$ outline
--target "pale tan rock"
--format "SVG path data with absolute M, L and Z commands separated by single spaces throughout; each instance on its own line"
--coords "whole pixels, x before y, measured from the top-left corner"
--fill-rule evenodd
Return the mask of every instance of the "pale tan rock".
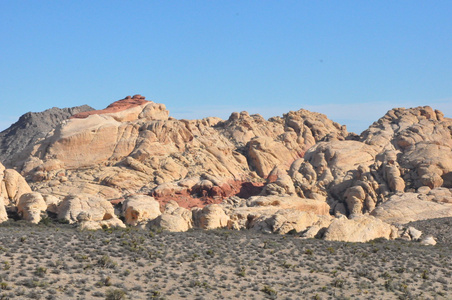
M 395 194 L 370 213 L 372 215 L 388 223 L 395 224 L 404 224 L 413 221 L 447 217 L 452 217 L 452 204 L 440 203 L 434 202 L 426 195 L 414 193 Z
M 417 240 L 421 237 L 422 233 L 422 231 L 418 230 L 415 228 L 410 226 L 407 230 L 412 240 Z
M 434 237 L 432 236 L 427 236 L 421 240 L 420 243 L 423 245 L 429 245 L 433 246 L 437 244 L 437 243 Z
M 296 193 L 294 185 L 291 177 L 287 173 L 287 172 L 276 166 L 270 173 L 267 178 L 267 183 L 260 195 L 295 195 Z
M 350 212 L 350 214 L 361 214 L 363 209 L 363 203 L 366 196 L 366 194 L 364 190 L 361 186 L 355 186 L 348 188 L 345 193 L 346 201 L 347 206 Z
M 249 226 L 253 229 L 259 231 L 276 233 L 281 234 L 285 234 L 292 231 L 299 232 L 303 231 L 309 227 L 315 225 L 324 226 L 328 226 L 332 218 L 328 216 L 319 216 L 313 213 L 289 209 L 283 209 L 277 211 L 270 217 L 263 215 L 253 220 L 253 221 Z
M 384 171 L 385 178 L 391 191 L 396 192 L 404 192 L 405 188 L 405 183 L 403 179 L 401 177 L 400 167 L 397 162 L 392 161 L 387 163 L 386 163 Z
M 2 196 L 0 196 L 0 223 L 4 222 L 8 220 L 8 216 L 6 211 L 4 197 Z M 0 172 L 1 174 L 1 169 Z
M 315 238 L 319 233 L 322 228 L 321 226 L 317 225 L 312 225 L 303 233 L 301 237 L 304 239 L 306 239 Z
M 31 188 L 22 176 L 16 171 L 12 169 L 7 169 L 2 173 L 4 173 L 3 180 L 5 183 L 5 187 L 9 200 L 10 198 L 15 205 L 19 199 L 23 194 L 32 192 Z
M 429 190 L 427 194 L 429 199 L 433 200 L 432 201 L 444 203 L 452 204 L 452 190 L 447 188 L 437 188 Z
M 105 220 L 98 221 L 88 220 L 81 221 L 79 224 L 79 229 L 82 230 L 99 230 L 105 228 L 126 228 L 126 226 L 121 220 L 116 217 L 115 217 Z
M 221 206 L 217 204 L 211 204 L 206 206 L 200 210 L 193 210 L 193 216 L 194 222 L 197 227 L 205 229 L 211 229 L 222 228 L 227 227 L 229 218 L 226 214 Z
M 228 212 L 229 219 L 228 224 L 228 229 L 238 230 L 251 229 L 253 220 L 263 215 L 267 215 L 269 218 L 273 214 L 279 210 L 272 207 L 249 207 L 243 206 L 245 207 L 239 207 L 232 210 Z
M 173 200 L 171 200 L 167 202 L 164 208 L 164 213 L 168 214 L 172 214 L 174 212 L 179 208 L 179 204 L 175 201 Z
M 302 199 L 297 197 L 263 196 L 251 197 L 246 203 L 246 205 L 239 205 L 232 208 L 227 211 L 229 217 L 228 228 L 239 230 L 244 229 L 251 229 L 259 231 L 284 234 L 293 231 L 300 232 L 313 225 L 327 226 L 331 221 L 332 217 L 328 213 L 328 205 L 324 202 L 308 199 Z
M 389 111 L 385 115 L 363 132 L 361 140 L 369 145 L 373 145 L 382 149 L 394 149 L 391 142 L 395 142 L 400 147 L 405 148 L 421 141 L 441 141 L 442 144 L 446 144 L 452 146 L 452 140 L 449 131 L 450 119 L 444 118 L 441 112 L 435 111 L 430 107 L 426 106 L 407 109 L 403 108 L 396 108 Z
M 378 238 L 394 239 L 396 236 L 397 229 L 393 226 L 378 219 L 372 216 L 366 215 L 356 215 L 349 219 L 342 217 L 334 220 L 327 229 L 324 236 L 325 240 L 335 241 L 356 242 L 366 242 Z
M 82 213 L 87 213 L 91 216 L 90 220 L 94 221 L 98 221 L 107 220 L 115 217 L 114 210 L 113 206 L 106 200 L 100 197 L 87 194 L 80 194 L 78 195 L 72 195 L 68 196 L 62 200 L 57 209 L 58 213 L 58 219 L 63 219 L 69 221 L 69 223 L 75 223 L 79 214 Z
M 154 225 L 165 230 L 172 232 L 184 232 L 190 229 L 191 228 L 190 224 L 185 218 L 180 215 L 167 214 L 163 214 L 156 218 L 154 223 Z
M 188 230 L 193 227 L 193 220 L 192 211 L 181 207 L 175 201 L 171 200 L 166 204 L 164 212 L 159 216 L 151 222 L 148 223 L 148 226 L 161 228 L 168 231 L 173 232 L 184 232 Z
M 252 207 L 269 207 L 278 209 L 291 209 L 300 211 L 311 212 L 317 215 L 329 215 L 329 207 L 326 202 L 310 199 L 306 199 L 293 196 L 256 196 L 250 198 L 247 202 L 247 206 Z
M 422 186 L 417 189 L 417 193 L 426 195 L 427 194 L 431 191 L 431 187 L 430 189 L 428 186 Z
M 377 151 L 370 146 L 358 141 L 342 141 L 334 140 L 330 142 L 320 142 L 306 152 L 304 161 L 295 161 L 289 171 L 299 196 L 309 198 L 315 198 L 311 195 L 321 195 L 332 200 L 348 204 L 348 210 L 353 213 L 364 212 L 373 209 L 377 200 L 377 195 L 375 189 L 378 188 L 378 184 L 371 174 L 370 168 L 375 162 Z M 357 189 L 363 192 L 356 196 L 352 191 Z M 352 189 L 347 193 L 348 188 Z
M 45 195 L 42 195 L 47 207 L 46 211 L 56 214 L 58 213 L 58 205 L 60 204 L 61 200 L 61 199 L 56 197 L 52 195 L 48 195 L 44 194 Z
M 26 193 L 21 195 L 18 202 L 17 207 L 17 211 L 21 218 L 35 224 L 39 223 L 41 219 L 41 213 L 47 210 L 47 205 L 44 199 L 40 193 L 34 192 Z
M 305 158 L 306 161 L 310 161 L 314 167 L 319 167 L 327 165 L 343 172 L 346 172 L 350 170 L 357 169 L 360 165 L 365 166 L 370 166 L 374 161 L 377 153 L 375 149 L 363 143 L 357 141 L 353 141 L 340 141 L 322 142 L 318 143 L 306 153 Z
M 160 206 L 158 202 L 152 197 L 144 195 L 134 195 L 125 199 L 122 205 L 123 214 L 125 218 L 125 223 L 129 225 L 135 226 L 140 223 L 155 219 L 161 214 L 160 210 Z

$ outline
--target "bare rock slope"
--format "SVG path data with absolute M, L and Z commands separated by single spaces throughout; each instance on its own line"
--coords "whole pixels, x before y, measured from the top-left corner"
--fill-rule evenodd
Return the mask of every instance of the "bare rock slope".
M 33 113 L 31 112 L 25 114 L 20 117 L 18 121 L 5 130 L 0 133 L 0 160 L 6 167 L 14 167 L 21 163 L 30 155 L 31 149 L 39 140 L 43 139 L 60 123 L 75 114 L 92 110 L 94 109 L 87 105 L 62 109 L 54 107 L 45 111 Z

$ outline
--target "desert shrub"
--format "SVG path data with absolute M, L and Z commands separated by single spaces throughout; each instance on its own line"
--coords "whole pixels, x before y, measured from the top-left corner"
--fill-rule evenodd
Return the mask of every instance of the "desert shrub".
M 108 289 L 105 294 L 105 299 L 108 300 L 120 300 L 127 299 L 125 291 L 124 291 L 120 289 Z
M 277 295 L 277 291 L 272 288 L 269 286 L 266 285 L 260 290 L 269 296 L 274 297 L 278 296 Z

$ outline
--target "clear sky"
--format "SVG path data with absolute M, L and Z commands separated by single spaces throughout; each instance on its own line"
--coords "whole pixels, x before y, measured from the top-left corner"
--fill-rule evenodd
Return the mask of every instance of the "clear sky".
M 141 94 L 158 103 L 164 103 L 175 118 L 198 118 L 208 116 L 228 117 L 231 112 L 245 110 L 268 117 L 303 108 L 320 112 L 358 133 L 393 107 L 428 105 L 442 110 L 448 117 L 452 117 L 452 1 L 160 1 L 81 1 L 42 1 L 0 0 L 0 130 L 4 129 L 28 111 L 40 111 L 53 107 L 67 107 L 87 104 L 99 109 L 128 95 Z

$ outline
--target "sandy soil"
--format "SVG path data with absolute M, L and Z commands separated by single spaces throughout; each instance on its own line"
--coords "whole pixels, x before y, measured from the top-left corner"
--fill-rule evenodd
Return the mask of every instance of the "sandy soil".
M 377 240 L 367 243 L 344 243 L 310 239 L 304 240 L 295 235 L 274 235 L 245 231 L 214 230 L 208 231 L 195 230 L 183 233 L 171 233 L 156 231 L 147 231 L 131 228 L 116 230 L 80 231 L 70 225 L 52 223 L 33 225 L 20 221 L 9 221 L 0 225 L 0 299 L 452 299 L 452 246 L 449 239 L 452 235 L 451 218 L 417 223 L 419 229 L 436 232 L 434 228 L 440 228 L 442 238 L 436 246 L 424 246 L 414 242 Z

